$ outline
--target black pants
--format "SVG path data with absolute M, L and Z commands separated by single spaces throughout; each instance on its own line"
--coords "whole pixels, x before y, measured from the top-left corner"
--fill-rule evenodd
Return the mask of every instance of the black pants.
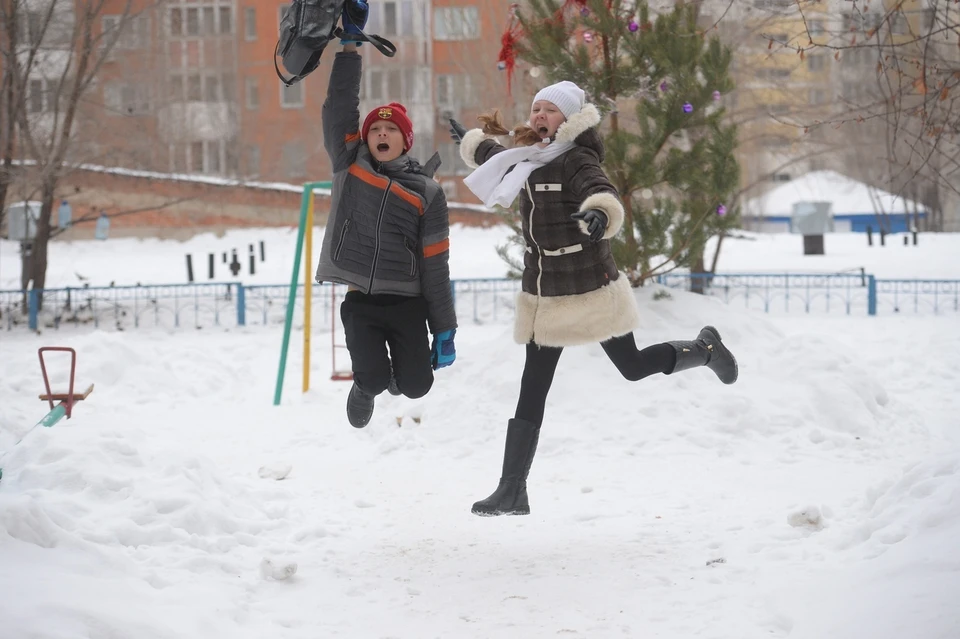
M 348 350 L 351 356 L 354 381 L 360 389 L 369 394 L 378 395 L 387 388 L 392 370 L 400 392 L 410 398 L 418 398 L 427 394 L 433 383 L 431 352 L 426 322 L 427 308 L 425 299 L 382 294 L 368 295 L 351 290 L 346 295 L 340 309 Z
M 521 382 L 520 394 L 515 417 L 529 421 L 538 425 L 542 424 L 546 400 L 563 347 L 540 346 L 530 342 L 526 347 L 526 360 Z M 636 381 L 656 373 L 669 373 L 674 369 L 676 357 L 673 347 L 664 343 L 638 350 L 632 332 L 601 343 L 601 347 L 623 376 L 630 381 Z

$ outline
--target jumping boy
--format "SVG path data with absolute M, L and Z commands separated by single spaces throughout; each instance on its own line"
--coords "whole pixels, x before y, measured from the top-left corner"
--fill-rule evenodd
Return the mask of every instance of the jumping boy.
M 404 106 L 395 102 L 375 108 L 360 123 L 359 94 L 362 66 L 356 43 L 344 42 L 343 50 L 335 56 L 322 117 L 324 143 L 333 167 L 332 200 L 315 280 L 348 284 L 349 288 L 340 309 L 353 371 L 353 385 L 346 400 L 349 424 L 359 429 L 367 425 L 372 417 L 375 397 L 388 388 L 392 394 L 416 398 L 426 395 L 433 383 L 433 370 L 453 364 L 455 357 L 454 340 L 457 324 L 449 275 L 449 229 L 447 205 L 441 188 L 431 177 L 440 163 L 437 153 L 423 166 L 407 154 L 414 142 L 413 126 Z M 345 11 L 341 21 L 347 34 L 353 30 Z M 426 328 L 434 337 L 431 347 Z

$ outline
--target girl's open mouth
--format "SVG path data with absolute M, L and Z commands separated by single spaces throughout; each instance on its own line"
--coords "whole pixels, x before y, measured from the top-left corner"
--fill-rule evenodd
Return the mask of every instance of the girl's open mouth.
M 548 131 L 547 127 L 543 126 L 540 126 L 537 130 L 538 134 L 542 137 L 546 137 Z

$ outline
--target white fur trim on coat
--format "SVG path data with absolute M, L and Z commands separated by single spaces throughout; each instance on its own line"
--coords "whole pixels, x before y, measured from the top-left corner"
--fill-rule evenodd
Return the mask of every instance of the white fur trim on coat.
M 601 121 L 601 117 L 599 112 L 595 105 L 588 103 L 577 113 L 573 115 L 558 127 L 556 134 L 556 141 L 561 142 L 573 142 L 582 133 L 598 125 Z
M 475 159 L 476 152 L 481 142 L 488 139 L 497 139 L 496 136 L 485 134 L 479 127 L 466 132 L 460 143 L 460 151 L 461 157 L 468 167 L 472 169 L 480 168 Z
M 608 220 L 603 239 L 609 239 L 615 236 L 622 227 L 625 215 L 624 209 L 619 199 L 610 192 L 600 192 L 587 197 L 581 204 L 579 208 L 580 212 L 592 209 L 599 209 L 607 215 Z M 588 225 L 583 219 L 578 222 L 581 231 L 586 235 L 589 235 Z
M 622 272 L 617 280 L 596 290 L 584 294 L 561 296 L 538 296 L 523 292 L 517 294 L 514 334 L 515 341 L 521 345 L 533 341 L 539 345 L 565 347 L 600 342 L 632 332 L 640 321 L 633 291 L 626 276 Z

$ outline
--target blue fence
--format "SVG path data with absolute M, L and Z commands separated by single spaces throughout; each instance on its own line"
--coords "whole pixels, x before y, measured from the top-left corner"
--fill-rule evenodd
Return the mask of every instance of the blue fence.
M 0 325 L 10 330 L 21 325 L 33 329 L 58 329 L 64 326 L 87 326 L 120 329 L 152 327 L 171 329 L 212 326 L 226 327 L 283 324 L 289 292 L 289 284 L 245 286 L 239 283 L 203 283 L 162 285 L 45 289 L 28 291 L 10 290 L 0 291 Z M 476 323 L 496 322 L 513 318 L 514 296 L 521 284 L 517 279 L 465 279 L 452 282 L 458 316 Z M 314 326 L 329 327 L 347 287 L 315 283 L 311 292 L 311 306 Z M 294 318 L 303 318 L 304 285 L 297 287 Z
M 7 328 L 56 329 L 66 326 L 124 329 L 150 327 L 170 329 L 186 328 L 282 325 L 290 286 L 282 284 L 245 286 L 239 283 L 204 283 L 138 286 L 47 289 L 40 298 L 40 291 L 0 291 L 0 325 Z M 895 313 L 935 314 L 960 312 L 960 280 L 938 280 L 878 279 L 868 274 L 778 274 L 742 273 L 715 275 L 668 274 L 657 277 L 657 283 L 669 289 L 699 289 L 730 304 L 767 313 L 840 313 L 850 315 L 873 315 Z M 486 323 L 510 320 L 514 314 L 514 296 L 521 282 L 510 279 L 469 279 L 452 281 L 458 315 L 463 322 Z M 314 326 L 329 327 L 346 287 L 314 284 L 311 298 Z M 302 318 L 303 284 L 298 289 L 294 318 Z

